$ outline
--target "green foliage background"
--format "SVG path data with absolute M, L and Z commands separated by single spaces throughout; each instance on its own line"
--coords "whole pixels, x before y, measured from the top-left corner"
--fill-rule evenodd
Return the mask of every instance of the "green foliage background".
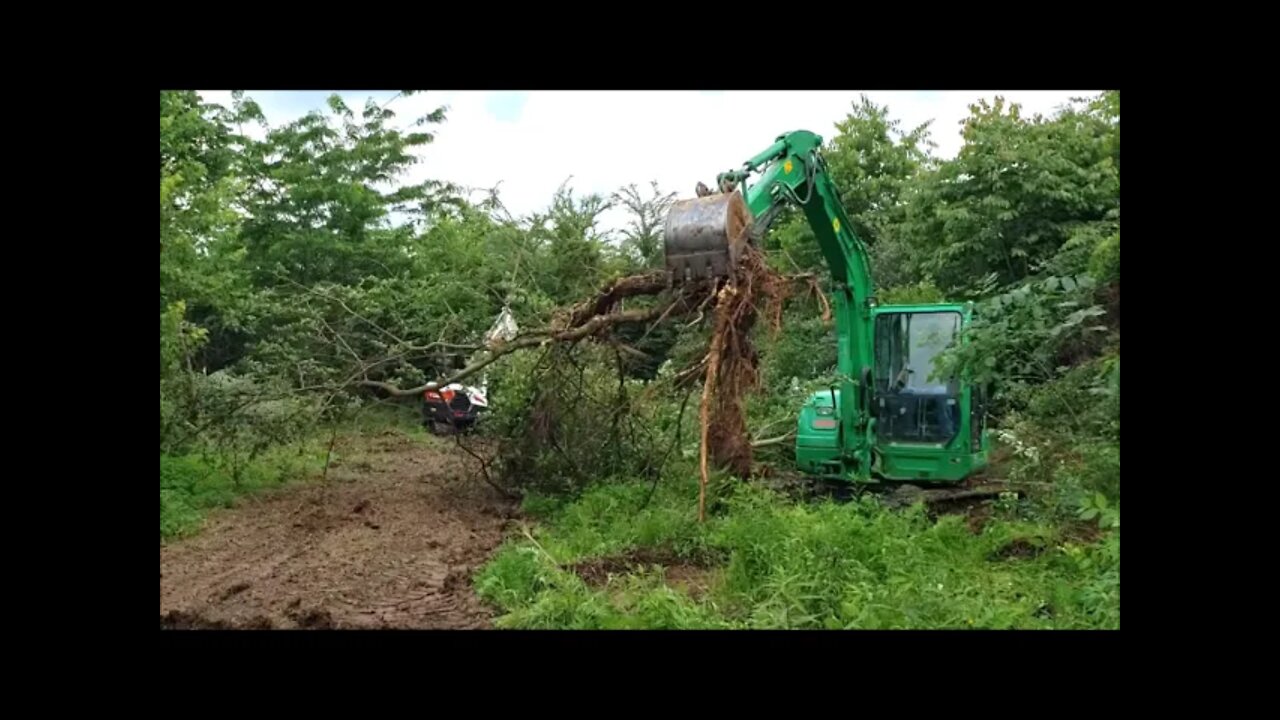
M 1033 118 L 998 97 L 973 104 L 956 158 L 936 158 L 929 124 L 904 130 L 888 108 L 861 97 L 823 133 L 831 172 L 858 233 L 869 243 L 880 302 L 974 301 L 978 314 L 967 344 L 948 358 L 989 389 L 1001 449 L 997 472 L 1049 488 L 1030 500 L 1013 502 L 977 536 L 950 517 L 938 521 L 865 503 L 800 505 L 753 487 L 721 486 L 715 519 L 703 527 L 692 522 L 696 405 L 669 378 L 704 351 L 706 325 L 623 328 L 613 336 L 643 357 L 601 344 L 516 352 L 487 373 L 494 410 L 488 431 L 506 439 L 499 469 L 508 483 L 526 490 L 530 511 L 551 508 L 528 537 L 508 544 L 477 580 L 480 592 L 507 611 L 502 623 L 519 627 L 1117 627 L 1119 622 L 1119 92 L 1113 90 Z M 561 187 L 540 213 L 513 219 L 494 190 L 478 200 L 445 178 L 413 184 L 403 178 L 448 115 L 442 107 L 420 117 L 397 117 L 394 100 L 351 108 L 338 97 L 294 122 L 269 128 L 258 104 L 239 92 L 229 108 L 208 104 L 192 91 L 166 91 L 160 96 L 160 371 L 161 537 L 169 540 L 198 530 L 203 509 L 233 503 L 236 495 L 314 474 L 326 432 L 378 398 L 351 382 L 363 378 L 409 387 L 462 366 L 504 305 L 526 329 L 540 326 L 611 279 L 661 265 L 661 220 L 674 195 L 641 178 L 606 198 Z M 834 336 L 813 293 L 795 292 L 785 305 L 781 332 L 758 329 L 763 391 L 749 403 L 750 424 L 760 437 L 785 434 L 804 390 L 828 383 L 835 364 Z M 588 558 L 658 545 L 720 558 L 716 588 L 698 601 L 644 574 L 591 588 L 562 566 Z M 784 272 L 826 274 L 804 218 L 785 212 L 764 241 L 770 262 Z M 632 225 L 615 237 L 601 230 L 597 218 L 613 205 L 627 209 Z M 990 559 L 1016 540 L 1038 548 L 1031 559 Z M 786 468 L 790 450 L 785 444 L 760 452 L 763 463 Z

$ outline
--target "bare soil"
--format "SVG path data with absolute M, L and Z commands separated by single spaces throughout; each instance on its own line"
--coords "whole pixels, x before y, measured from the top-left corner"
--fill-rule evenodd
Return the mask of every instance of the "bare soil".
M 516 513 L 513 504 L 477 477 L 478 463 L 447 441 L 412 439 L 396 432 L 338 450 L 365 453 L 365 459 L 332 464 L 324 480 L 290 487 L 273 493 L 244 499 L 234 508 L 213 513 L 197 536 L 160 547 L 160 611 L 162 628 L 374 628 L 477 629 L 489 627 L 493 612 L 472 592 L 471 577 L 503 539 L 506 522 Z

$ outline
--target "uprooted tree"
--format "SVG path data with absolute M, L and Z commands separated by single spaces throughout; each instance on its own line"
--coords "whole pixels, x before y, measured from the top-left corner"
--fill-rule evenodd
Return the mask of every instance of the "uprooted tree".
M 705 492 L 710 470 L 719 467 L 743 479 L 752 472 L 752 446 L 743 406 L 744 396 L 758 384 L 758 354 L 750 337 L 762 303 L 776 330 L 785 288 L 792 281 L 813 282 L 809 275 L 786 279 L 768 266 L 758 250 L 750 247 L 729 276 L 673 287 L 666 272 L 651 272 L 619 278 L 594 295 L 562 311 L 550 327 L 524 332 L 509 341 L 496 341 L 483 348 L 466 366 L 437 381 L 442 384 L 459 382 L 480 372 L 510 353 L 541 348 L 555 362 L 571 364 L 574 356 L 564 351 L 587 339 L 606 346 L 618 355 L 617 374 L 621 388 L 625 373 L 621 356 L 642 354 L 619 340 L 615 331 L 624 326 L 644 326 L 646 334 L 667 323 L 685 323 L 690 315 L 698 315 L 690 325 L 710 325 L 710 335 L 697 359 L 671 377 L 675 386 L 687 386 L 701 374 L 703 386 L 699 408 L 701 489 L 698 515 L 705 515 Z M 566 398 L 558 393 L 541 393 L 530 406 L 532 440 L 557 449 L 550 428 L 563 419 L 556 416 L 582 397 Z M 417 398 L 426 388 L 426 384 L 408 388 L 362 377 L 353 383 L 391 398 Z M 617 433 L 618 415 L 630 409 L 623 390 L 612 400 L 615 406 L 613 431 Z M 646 308 L 618 309 L 627 298 L 652 298 Z M 377 365 L 376 361 L 361 364 L 365 368 Z

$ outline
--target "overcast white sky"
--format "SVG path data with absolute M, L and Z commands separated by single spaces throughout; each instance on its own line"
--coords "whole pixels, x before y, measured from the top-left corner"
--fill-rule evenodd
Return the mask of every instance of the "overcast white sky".
M 713 184 L 716 173 L 735 168 L 786 132 L 805 128 L 829 139 L 834 133 L 834 123 L 844 118 L 862 91 L 444 91 L 399 98 L 390 106 L 404 125 L 440 105 L 448 106 L 447 122 L 435 127 L 436 141 L 420 151 L 422 161 L 412 169 L 409 180 L 436 179 L 483 189 L 502 182 L 500 196 L 517 217 L 547 207 L 556 189 L 569 177 L 576 194 L 607 194 L 628 183 L 637 183 L 648 194 L 647 182 L 656 180 L 664 192 L 676 191 L 680 197 L 691 197 L 697 181 Z M 1073 97 L 1096 95 L 1098 91 L 864 91 L 875 103 L 889 106 L 891 117 L 901 119 L 904 130 L 931 119 L 937 156 L 953 157 L 961 146 L 960 125 L 970 103 L 1000 95 L 1023 106 L 1024 114 L 1050 113 Z M 273 126 L 291 121 L 314 109 L 323 109 L 330 91 L 247 91 L 258 102 Z M 357 113 L 370 96 L 382 102 L 396 94 L 389 91 L 337 91 Z M 601 218 L 602 227 L 615 230 L 626 222 L 622 211 L 612 211 Z M 230 105 L 230 91 L 199 91 L 207 101 Z

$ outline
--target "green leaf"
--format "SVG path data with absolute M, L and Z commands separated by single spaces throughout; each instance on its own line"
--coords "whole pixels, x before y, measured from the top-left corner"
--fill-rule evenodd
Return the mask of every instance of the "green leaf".
M 330 109 L 335 113 L 350 117 L 352 113 L 340 96 L 336 93 L 329 95 L 326 101 Z

